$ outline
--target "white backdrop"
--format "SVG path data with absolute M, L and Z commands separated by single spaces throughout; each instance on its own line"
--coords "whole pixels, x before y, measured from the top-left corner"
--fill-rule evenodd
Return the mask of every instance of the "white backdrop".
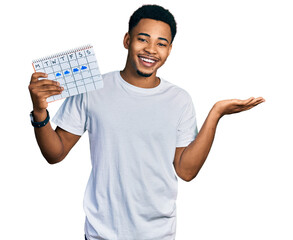
M 292 88 L 289 84 L 293 76 L 293 13 L 293 3 L 289 0 L 255 0 L 237 1 L 233 0 L 177 1 L 148 1 L 136 0 L 114 1 L 93 1 L 87 0 L 79 1 L 53 0 L 47 1 L 7 1 L 1 8 L 1 79 L 2 83 L 1 106 L 1 138 L 2 142 L 0 168 L 0 239 L 27 239 L 34 240 L 83 239 L 84 214 L 82 204 L 84 192 L 90 170 L 90 162 L 88 138 L 86 133 L 64 161 L 56 165 L 49 165 L 42 157 L 35 141 L 29 115 L 32 107 L 27 87 L 33 70 L 30 62 L 34 59 L 89 43 L 93 44 L 102 73 L 123 69 L 127 52 L 123 47 L 122 42 L 131 13 L 143 4 L 150 3 L 161 4 L 173 13 L 178 23 L 178 31 L 170 57 L 158 75 L 187 90 L 193 97 L 200 127 L 213 104 L 218 100 L 232 98 L 264 97 L 266 102 L 250 111 L 221 118 L 213 148 L 205 164 L 196 179 L 188 183 L 179 180 L 177 234 L 177 240 L 226 240 L 293 239 L 293 205 L 292 186 L 293 182 L 292 125 Z M 50 104 L 49 109 L 52 117 L 62 101 Z

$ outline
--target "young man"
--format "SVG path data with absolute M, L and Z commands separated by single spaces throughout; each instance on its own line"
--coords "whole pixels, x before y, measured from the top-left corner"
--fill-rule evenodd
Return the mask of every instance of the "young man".
M 175 239 L 176 217 L 177 175 L 185 181 L 190 181 L 195 177 L 206 159 L 212 145 L 218 121 L 224 115 L 247 110 L 263 102 L 263 98 L 252 98 L 245 100 L 227 100 L 218 102 L 214 105 L 200 131 L 197 131 L 195 114 L 191 98 L 186 91 L 156 76 L 157 71 L 164 63 L 170 54 L 176 31 L 176 23 L 171 13 L 163 8 L 155 5 L 149 5 L 139 8 L 130 18 L 129 29 L 124 38 L 124 47 L 129 51 L 125 67 L 121 72 L 112 72 L 104 75 L 104 89 L 67 98 L 53 120 L 58 126 L 54 132 L 49 122 L 43 127 L 35 129 L 36 139 L 45 158 L 52 164 L 62 161 L 84 132 L 89 131 L 92 169 L 85 194 L 84 207 L 86 215 L 85 231 L 87 240 L 99 239 L 124 240 L 168 240 Z M 58 83 L 50 80 L 38 80 L 39 77 L 47 77 L 42 73 L 33 73 L 29 88 L 32 97 L 34 121 L 41 122 L 48 117 L 46 97 L 63 92 Z

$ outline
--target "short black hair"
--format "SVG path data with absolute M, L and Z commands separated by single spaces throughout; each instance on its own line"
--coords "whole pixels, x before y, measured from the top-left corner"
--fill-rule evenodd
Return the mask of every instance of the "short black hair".
M 162 21 L 166 23 L 170 26 L 172 38 L 171 43 L 174 39 L 177 31 L 177 25 L 174 16 L 166 9 L 160 6 L 156 5 L 143 5 L 143 6 L 139 8 L 134 12 L 130 18 L 129 23 L 129 27 L 128 32 L 130 33 L 133 28 L 138 24 L 141 19 L 146 18 Z

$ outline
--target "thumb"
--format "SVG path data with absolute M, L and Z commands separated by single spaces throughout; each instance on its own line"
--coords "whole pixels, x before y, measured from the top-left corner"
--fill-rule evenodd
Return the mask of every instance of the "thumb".
M 45 78 L 49 77 L 48 76 L 48 74 L 41 72 L 35 72 L 37 73 L 33 73 L 31 77 L 31 83 L 39 81 L 38 80 L 38 78 L 42 78 L 40 77 Z

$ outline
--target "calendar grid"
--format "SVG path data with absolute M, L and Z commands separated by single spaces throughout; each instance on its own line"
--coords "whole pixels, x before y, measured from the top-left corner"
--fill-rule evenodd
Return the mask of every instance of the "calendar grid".
M 93 48 L 91 45 L 86 45 L 86 46 L 74 49 L 64 52 L 39 59 L 33 61 L 33 66 L 36 72 L 44 72 L 48 74 L 48 79 L 58 81 L 64 89 L 61 94 L 52 96 L 47 98 L 47 102 L 49 102 L 57 100 L 82 93 L 96 90 L 103 87 L 103 82 Z

